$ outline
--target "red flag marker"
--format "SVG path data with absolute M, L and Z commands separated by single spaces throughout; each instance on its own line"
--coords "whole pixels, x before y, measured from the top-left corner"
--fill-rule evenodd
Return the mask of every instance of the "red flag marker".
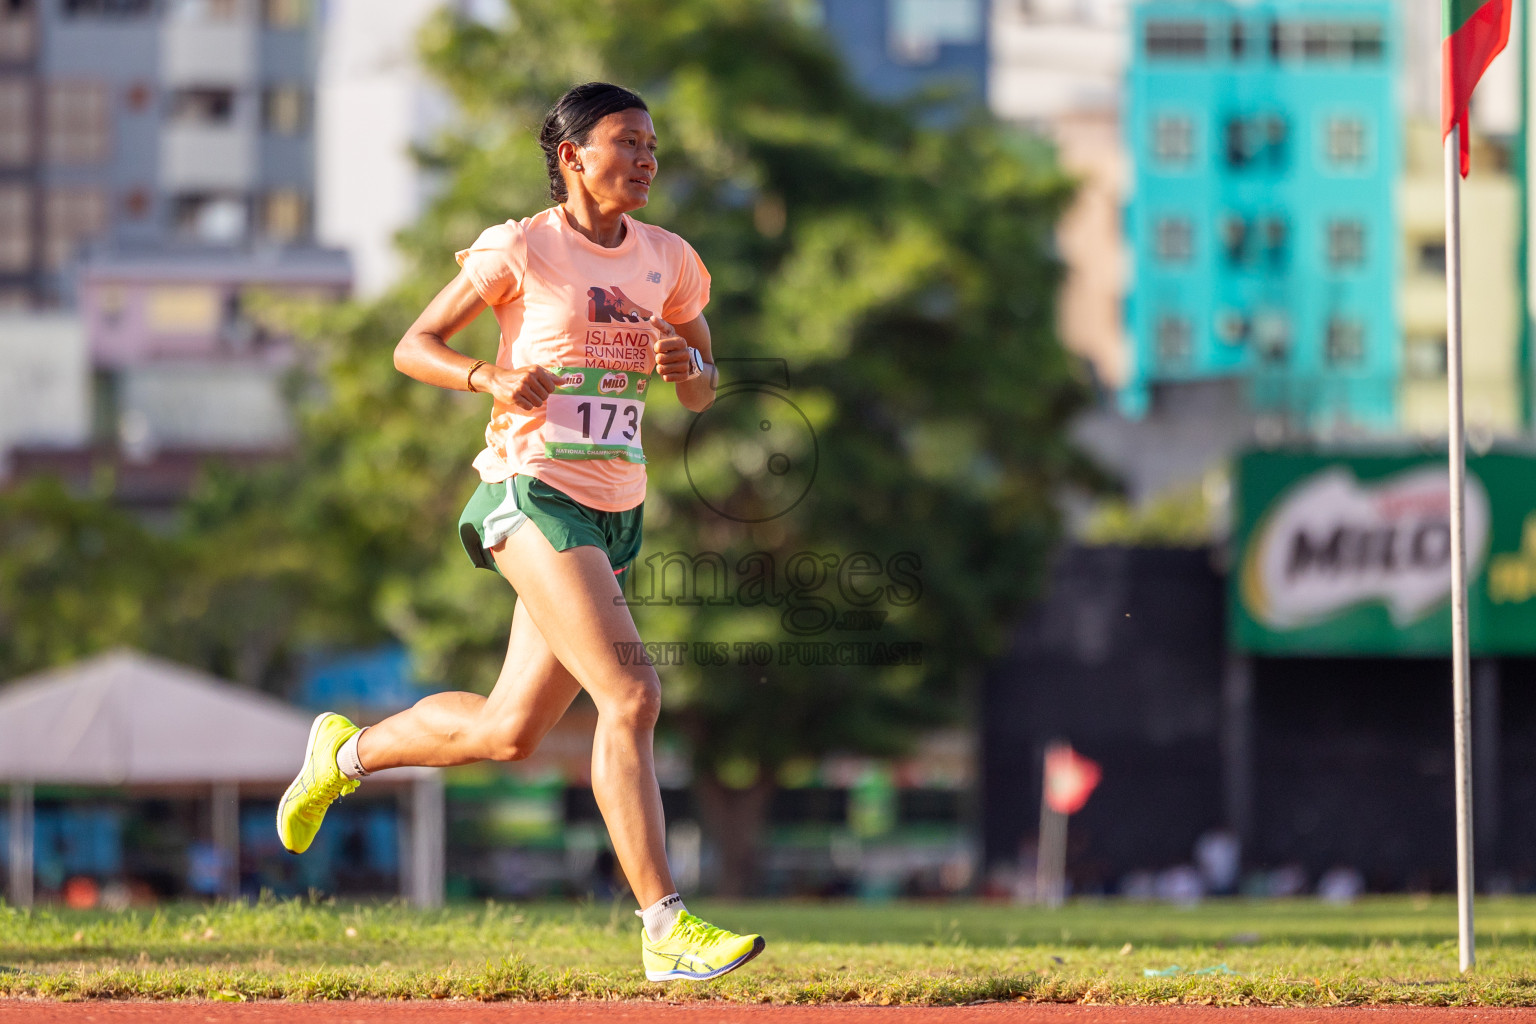
M 1077 753 L 1067 743 L 1050 746 L 1045 755 L 1045 798 L 1051 809 L 1066 816 L 1080 811 L 1102 778 L 1102 770 L 1097 763 Z
M 1513 0 L 1443 0 L 1442 87 L 1442 136 L 1446 137 L 1459 125 L 1460 172 L 1465 178 L 1470 170 L 1468 112 L 1473 91 L 1491 62 L 1505 48 L 1509 37 Z

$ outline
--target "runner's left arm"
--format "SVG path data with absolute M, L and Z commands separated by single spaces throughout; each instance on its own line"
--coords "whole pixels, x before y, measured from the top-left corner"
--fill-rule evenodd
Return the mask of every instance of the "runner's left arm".
M 658 316 L 652 316 L 651 322 L 658 330 L 658 337 L 654 343 L 656 359 L 656 370 L 662 377 L 676 385 L 679 399 L 684 406 L 694 412 L 701 412 L 713 405 L 718 379 L 718 372 L 713 360 L 710 330 L 704 315 L 700 315 L 693 320 L 674 326 Z M 705 371 L 695 379 L 686 379 L 689 367 L 687 348 L 697 349 Z

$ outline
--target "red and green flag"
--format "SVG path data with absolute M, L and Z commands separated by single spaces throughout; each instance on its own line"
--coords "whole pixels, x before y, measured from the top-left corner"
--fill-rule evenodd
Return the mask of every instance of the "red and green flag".
M 1492 61 L 1508 42 L 1513 0 L 1443 0 L 1442 82 L 1442 124 L 1443 138 L 1459 125 L 1460 168 L 1463 178 L 1469 173 L 1468 110 L 1473 90 Z

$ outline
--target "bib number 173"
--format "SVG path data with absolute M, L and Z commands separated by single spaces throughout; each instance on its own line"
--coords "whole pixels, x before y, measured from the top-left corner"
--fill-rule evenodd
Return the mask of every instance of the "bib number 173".
M 623 420 L 627 422 L 627 429 L 622 424 L 618 434 L 626 441 L 631 441 L 638 435 L 640 412 L 637 402 L 623 405 Z M 596 403 L 599 411 L 599 420 L 606 412 L 606 418 L 601 429 L 601 440 L 606 441 L 612 436 L 616 418 L 621 407 L 618 401 Z M 577 404 L 577 410 L 582 420 L 581 432 L 584 438 L 590 438 L 592 434 L 592 401 L 584 401 Z
M 582 395 L 557 394 L 550 395 L 546 403 L 545 447 L 548 457 L 560 459 L 600 459 L 619 458 L 634 462 L 643 462 L 641 428 L 644 405 L 643 399 Z

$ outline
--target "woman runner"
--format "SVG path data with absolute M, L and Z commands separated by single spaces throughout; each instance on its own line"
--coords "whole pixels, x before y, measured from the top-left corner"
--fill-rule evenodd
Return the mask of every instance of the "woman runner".
M 286 848 L 298 854 L 311 844 L 331 803 L 372 772 L 402 766 L 453 766 L 484 760 L 514 761 L 529 756 L 583 688 L 597 706 L 591 784 L 620 864 L 641 906 L 643 964 L 650 981 L 713 978 L 735 969 L 764 950 L 763 938 L 719 930 L 687 912 L 670 876 L 665 853 L 663 810 L 653 764 L 653 732 L 660 706 L 660 683 L 652 665 L 617 653 L 642 649 L 618 581 L 639 550 L 646 480 L 641 440 L 644 405 L 651 373 L 676 386 L 681 403 L 697 413 L 712 405 L 717 376 L 705 317 L 711 278 L 693 249 L 679 236 L 626 215 L 646 205 L 657 165 L 654 125 L 640 96 L 612 84 L 590 83 L 572 88 L 545 117 L 540 134 L 555 206 L 532 217 L 489 227 L 457 258 L 462 270 L 429 304 L 395 348 L 395 367 L 426 384 L 494 396 L 485 450 L 473 461 L 482 482 L 460 517 L 459 532 L 472 563 L 500 573 L 517 592 L 507 656 L 491 695 L 437 693 L 372 727 L 360 729 L 341 715 L 324 713 L 312 725 L 303 767 L 278 805 L 277 828 Z M 496 362 L 472 359 L 445 344 L 489 306 L 502 330 Z

